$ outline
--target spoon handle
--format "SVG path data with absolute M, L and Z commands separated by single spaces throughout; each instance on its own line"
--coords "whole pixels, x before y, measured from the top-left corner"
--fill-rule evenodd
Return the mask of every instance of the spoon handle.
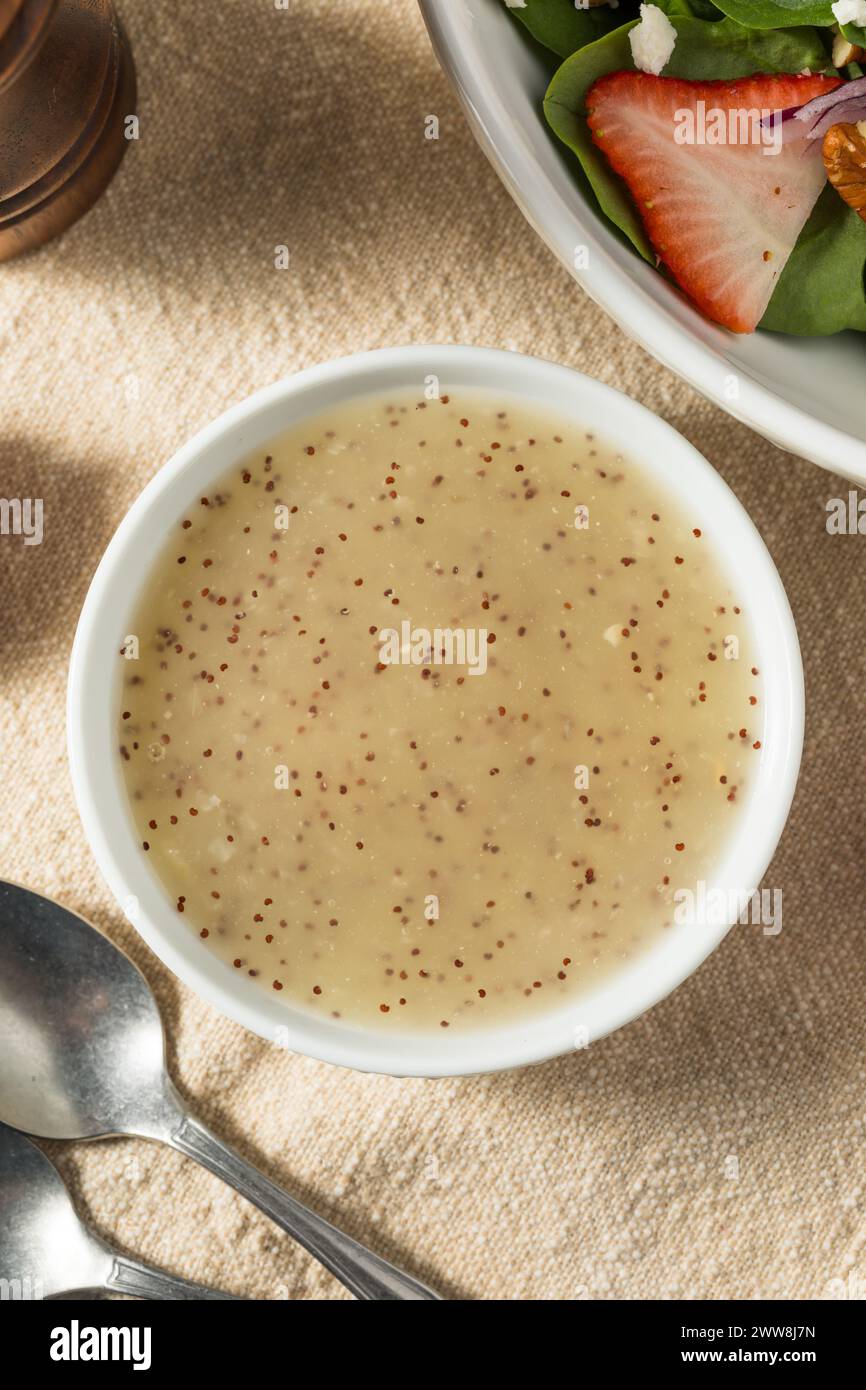
M 184 1115 L 181 1125 L 168 1138 L 176 1149 L 195 1160 L 236 1189 L 300 1244 L 346 1286 L 360 1300 L 422 1301 L 439 1299 L 439 1295 L 379 1257 L 314 1213 L 269 1180 L 258 1170 L 244 1160 L 192 1116 Z
M 145 1265 L 124 1255 L 114 1254 L 112 1270 L 105 1282 L 105 1289 L 149 1300 L 205 1300 L 242 1301 L 237 1296 L 216 1290 Z

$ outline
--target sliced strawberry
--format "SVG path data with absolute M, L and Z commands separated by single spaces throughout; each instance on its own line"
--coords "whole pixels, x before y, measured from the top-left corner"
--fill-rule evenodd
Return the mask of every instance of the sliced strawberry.
M 629 187 L 654 250 L 688 296 L 708 317 L 737 332 L 751 332 L 759 324 L 780 275 L 826 179 L 819 141 L 807 142 L 796 121 L 787 121 L 778 154 L 758 139 L 722 144 L 677 142 L 675 131 L 685 132 L 683 111 L 693 112 L 700 133 L 702 113 L 725 112 L 715 123 L 728 129 L 728 113 L 786 111 L 834 89 L 841 79 L 818 76 L 759 75 L 736 81 L 695 82 L 623 70 L 598 79 L 587 95 L 588 122 L 593 140 Z

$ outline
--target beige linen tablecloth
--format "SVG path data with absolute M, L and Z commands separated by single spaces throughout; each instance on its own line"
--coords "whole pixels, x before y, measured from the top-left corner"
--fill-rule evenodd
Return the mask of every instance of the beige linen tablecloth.
M 106 197 L 72 232 L 39 253 L 0 268 L 0 495 L 45 498 L 44 544 L 0 536 L 2 604 L 0 679 L 0 875 L 30 883 L 93 920 L 131 953 L 158 991 L 179 1083 L 207 1120 L 268 1173 L 359 1238 L 457 1298 L 814 1298 L 866 1284 L 864 1197 L 864 651 L 866 538 L 827 535 L 824 504 L 849 486 L 805 462 L 783 456 L 660 368 L 583 295 L 527 225 L 477 148 L 432 53 L 414 0 L 296 0 L 284 14 L 269 0 L 120 0 L 139 68 L 141 133 Z M 72 633 L 91 574 L 114 527 L 146 481 L 186 437 L 235 400 L 295 369 L 350 351 L 415 340 L 501 345 L 559 360 L 623 388 L 680 429 L 722 472 L 755 518 L 787 583 L 806 659 L 809 709 L 804 767 L 791 820 L 766 883 L 784 890 L 784 930 L 775 938 L 742 926 L 674 996 L 613 1037 L 553 1063 L 515 1073 L 452 1081 L 395 1080 L 346 1072 L 274 1049 L 207 1008 L 150 955 L 108 895 L 84 840 L 73 801 L 64 746 L 64 692 Z M 259 1298 L 341 1298 L 343 1290 L 254 1209 L 187 1159 L 142 1141 L 52 1147 L 87 1216 L 112 1242 L 186 1276 Z M 290 270 L 274 269 L 275 245 L 290 247 Z M 426 115 L 440 117 L 440 140 L 424 139 Z

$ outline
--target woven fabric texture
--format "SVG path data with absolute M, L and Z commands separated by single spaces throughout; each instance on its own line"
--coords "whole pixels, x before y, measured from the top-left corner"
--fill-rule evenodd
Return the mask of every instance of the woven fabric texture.
M 863 1216 L 864 1070 L 863 636 L 866 625 L 863 537 L 827 535 L 824 505 L 850 485 L 776 449 L 708 404 L 631 342 L 577 287 L 524 221 L 476 145 L 435 59 L 413 0 L 298 0 L 284 13 L 266 0 L 119 0 L 139 72 L 140 136 L 101 203 L 59 241 L 0 270 L 0 494 L 45 499 L 44 543 L 0 537 L 0 872 L 56 897 L 106 930 L 148 974 L 165 1016 L 172 1069 L 199 1114 L 274 1178 L 363 1241 L 458 1299 L 823 1297 L 853 1272 L 866 1280 Z M 685 434 L 724 475 L 756 520 L 784 578 L 798 625 L 807 671 L 808 723 L 803 771 L 790 821 L 766 884 L 784 889 L 784 930 L 776 937 L 740 926 L 677 993 L 615 1036 L 550 1064 L 512 1073 L 449 1081 L 400 1080 L 350 1073 L 277 1050 L 211 1011 L 151 956 L 111 899 L 83 838 L 71 791 L 64 742 L 64 694 L 71 640 L 88 582 L 113 529 L 144 484 L 183 441 L 232 402 L 297 368 L 355 350 L 426 339 L 504 346 L 558 360 L 626 390 Z M 50 1147 L 86 1216 L 112 1243 L 183 1275 L 256 1298 L 342 1298 L 340 1287 L 252 1207 L 188 1160 L 150 1143 L 128 1140 Z M 289 270 L 275 269 L 274 246 L 290 248 Z M 427 115 L 439 116 L 440 139 L 424 139 Z

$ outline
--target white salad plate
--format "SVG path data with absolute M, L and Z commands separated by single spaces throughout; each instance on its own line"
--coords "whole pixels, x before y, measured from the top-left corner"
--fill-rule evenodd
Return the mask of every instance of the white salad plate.
M 590 296 L 609 313 L 629 336 L 716 404 L 778 446 L 859 483 L 866 483 L 866 344 L 857 333 L 822 338 L 799 338 L 760 331 L 738 336 L 706 320 L 677 289 L 624 244 L 576 180 L 577 159 L 547 127 L 541 104 L 550 78 L 543 59 L 500 0 L 419 0 L 437 57 L 457 91 L 479 143 L 528 220 Z

